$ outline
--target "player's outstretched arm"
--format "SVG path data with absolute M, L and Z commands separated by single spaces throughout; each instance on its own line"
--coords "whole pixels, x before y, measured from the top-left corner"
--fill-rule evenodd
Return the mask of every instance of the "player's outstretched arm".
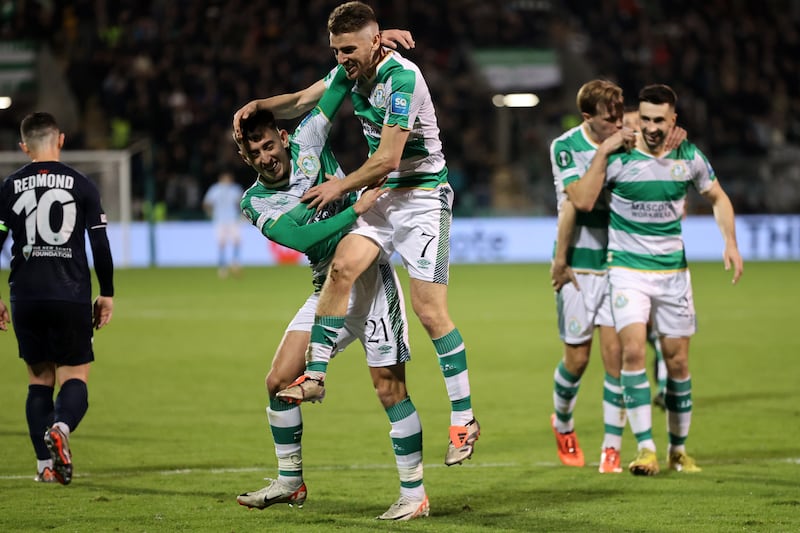
M 293 119 L 306 113 L 316 106 L 326 89 L 324 80 L 319 80 L 310 86 L 298 92 L 282 94 L 261 99 L 256 99 L 249 102 L 236 111 L 233 118 L 233 134 L 235 142 L 241 140 L 241 130 L 240 125 L 241 121 L 260 109 L 270 109 L 277 119 Z

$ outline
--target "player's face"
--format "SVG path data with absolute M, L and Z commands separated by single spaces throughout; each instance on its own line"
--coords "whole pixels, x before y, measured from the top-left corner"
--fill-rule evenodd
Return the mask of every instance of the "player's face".
M 597 114 L 590 116 L 584 112 L 584 118 L 590 131 L 591 136 L 595 142 L 601 143 L 606 139 L 621 129 L 623 125 L 622 120 L 622 102 L 618 102 L 607 106 L 601 103 L 597 107 Z
M 369 78 L 374 74 L 379 56 L 378 52 L 380 45 L 380 36 L 375 27 L 369 25 L 357 32 L 337 34 L 339 35 L 330 34 L 330 46 L 338 63 L 345 68 L 348 79 L 353 80 L 360 78 Z
M 260 130 L 261 135 L 257 140 L 243 139 L 240 153 L 246 162 L 257 171 L 261 178 L 266 184 L 274 186 L 281 185 L 288 181 L 291 165 L 290 157 L 287 151 L 288 143 L 288 133 L 284 130 L 279 131 L 269 128 Z
M 674 127 L 676 120 L 675 110 L 668 103 L 660 104 L 654 104 L 647 102 L 640 102 L 639 113 L 640 125 L 643 139 L 648 148 L 652 152 L 656 152 L 662 147 L 665 139 L 670 130 Z

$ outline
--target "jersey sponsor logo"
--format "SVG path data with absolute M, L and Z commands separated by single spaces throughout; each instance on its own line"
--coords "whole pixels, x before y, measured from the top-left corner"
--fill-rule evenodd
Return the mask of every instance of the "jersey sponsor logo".
M 556 162 L 560 168 L 565 169 L 573 164 L 573 158 L 571 152 L 567 150 L 560 150 L 556 156 Z
M 318 157 L 312 154 L 308 154 L 300 157 L 297 162 L 298 167 L 307 177 L 314 177 L 318 175 L 321 167 L 320 161 Z
M 640 220 L 647 220 L 670 219 L 674 218 L 671 204 L 660 202 L 633 202 L 631 205 L 631 215 L 633 219 Z
M 387 96 L 384 84 L 380 83 L 375 86 L 370 95 L 369 99 L 372 106 L 379 108 L 385 108 L 387 104 Z
M 409 93 L 397 92 L 392 95 L 391 100 L 391 113 L 406 116 L 409 114 L 410 105 L 411 99 L 411 94 Z

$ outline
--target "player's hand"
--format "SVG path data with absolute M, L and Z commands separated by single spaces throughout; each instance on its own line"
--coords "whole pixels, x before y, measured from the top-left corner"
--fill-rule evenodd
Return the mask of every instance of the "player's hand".
M 113 297 L 98 296 L 93 303 L 93 327 L 98 330 L 110 322 L 113 312 Z
M 0 302 L 0 331 L 7 331 L 8 327 L 8 323 L 10 322 L 10 318 L 9 314 L 8 309 L 5 304 L 1 299 Z
M 675 126 L 667 135 L 665 139 L 664 146 L 667 152 L 669 152 L 678 147 L 687 137 L 687 131 L 683 128 L 679 126 Z
M 564 285 L 571 282 L 578 291 L 580 288 L 573 270 L 566 262 L 556 261 L 552 261 L 550 272 L 551 276 L 551 281 L 554 291 L 559 292 Z
M 248 118 L 249 116 L 257 111 L 257 101 L 253 100 L 236 111 L 233 118 L 233 138 L 236 143 L 240 144 L 242 140 L 241 126 L 240 125 L 242 120 Z
M 393 49 L 397 49 L 398 44 L 407 50 L 415 48 L 415 42 L 410 32 L 406 30 L 394 29 L 390 29 L 381 31 L 381 45 Z
M 386 193 L 388 189 L 381 187 L 386 183 L 386 178 L 384 178 L 377 183 L 363 190 L 359 198 L 353 207 L 355 211 L 358 215 L 362 215 L 367 211 L 374 206 L 378 199 Z
M 342 179 L 330 174 L 326 174 L 326 181 L 309 189 L 301 198 L 301 202 L 308 203 L 308 207 L 319 209 L 341 197 L 346 192 L 342 185 Z
M 734 272 L 732 284 L 736 284 L 743 274 L 743 261 L 736 245 L 737 244 L 726 245 L 723 255 L 725 270 L 729 271 L 732 267 Z
M 601 145 L 608 155 L 622 148 L 629 152 L 632 150 L 636 143 L 636 131 L 630 128 L 623 127 L 604 141 Z

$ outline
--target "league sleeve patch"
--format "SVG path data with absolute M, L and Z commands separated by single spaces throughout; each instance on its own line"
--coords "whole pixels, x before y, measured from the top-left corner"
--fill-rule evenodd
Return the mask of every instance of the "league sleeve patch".
M 407 116 L 409 112 L 411 100 L 411 93 L 397 92 L 391 95 L 391 113 L 399 115 Z
M 556 155 L 555 160 L 558 166 L 562 169 L 566 168 L 572 165 L 573 161 L 572 155 L 570 151 L 566 150 L 560 150 Z

